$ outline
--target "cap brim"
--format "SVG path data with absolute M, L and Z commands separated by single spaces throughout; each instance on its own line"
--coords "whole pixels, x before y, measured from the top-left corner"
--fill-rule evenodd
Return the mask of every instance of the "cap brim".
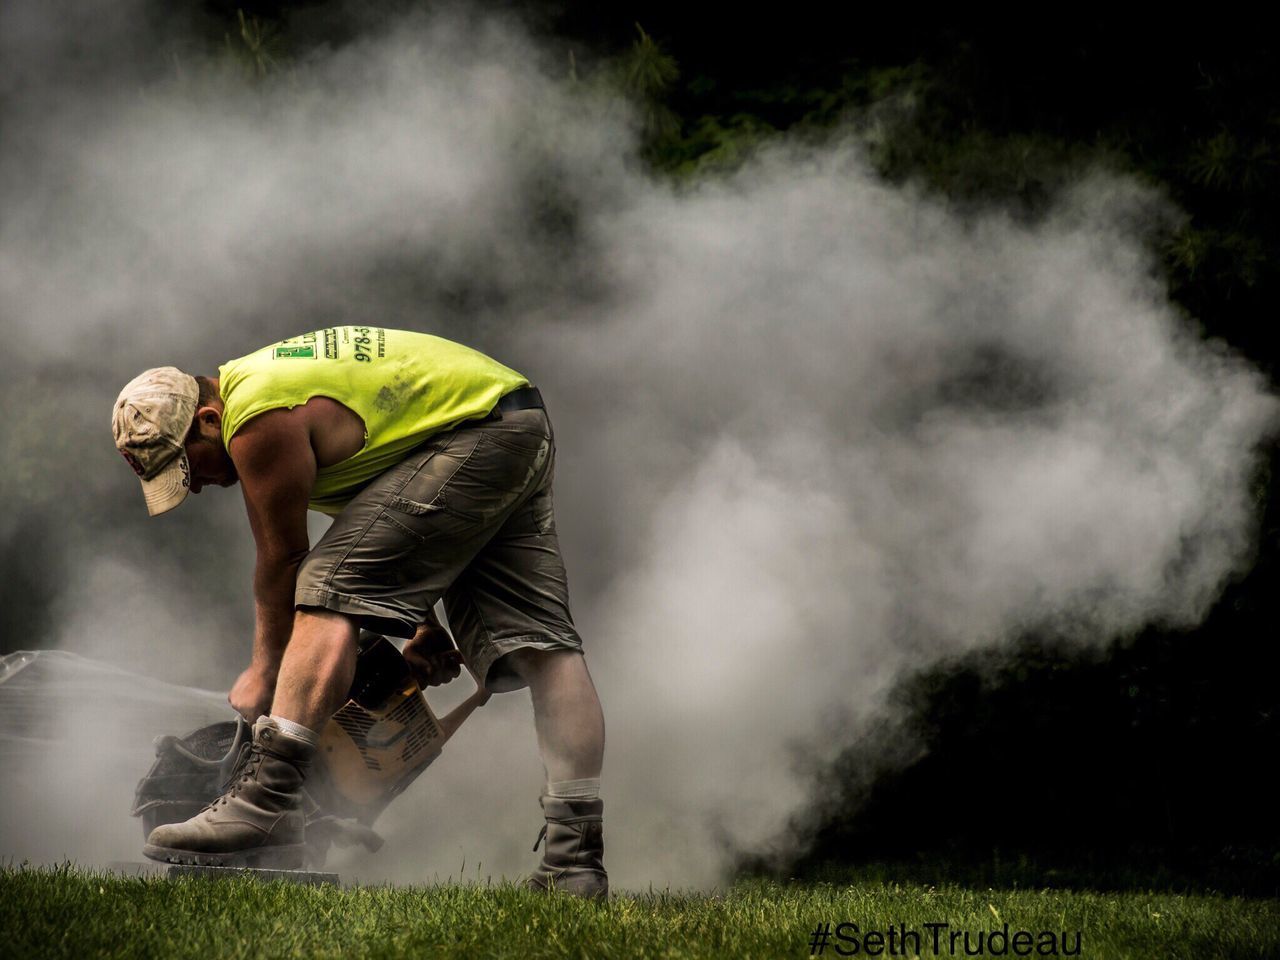
M 145 502 L 150 516 L 156 516 L 169 511 L 178 506 L 188 496 L 190 484 L 190 469 L 185 450 L 176 457 L 153 478 L 141 480 Z

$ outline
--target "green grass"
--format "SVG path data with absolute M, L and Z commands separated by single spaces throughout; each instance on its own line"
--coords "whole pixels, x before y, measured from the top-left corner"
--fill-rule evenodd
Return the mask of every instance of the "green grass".
M 901 923 L 922 929 L 925 923 L 950 923 L 953 930 L 975 932 L 1001 928 L 1081 932 L 1081 956 L 1091 958 L 1280 958 L 1280 901 L 1208 895 L 1184 896 L 1165 893 L 974 889 L 955 886 L 930 887 L 866 881 L 847 884 L 785 884 L 748 880 L 715 895 L 660 893 L 627 894 L 599 906 L 562 896 L 539 896 L 505 885 L 334 888 L 262 882 L 252 878 L 128 878 L 91 873 L 69 866 L 54 869 L 0 868 L 0 957 L 62 957 L 506 957 L 517 958 L 728 957 L 797 958 L 810 956 L 809 938 L 818 922 L 853 922 L 863 930 Z M 824 956 L 837 957 L 836 947 L 852 948 L 833 939 Z M 926 935 L 921 957 L 935 957 Z

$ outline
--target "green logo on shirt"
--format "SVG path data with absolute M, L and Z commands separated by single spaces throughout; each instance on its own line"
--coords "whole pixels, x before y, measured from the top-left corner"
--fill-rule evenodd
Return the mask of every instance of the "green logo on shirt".
M 298 337 L 286 339 L 275 346 L 273 355 L 275 359 L 315 359 L 317 355 L 317 332 L 310 332 Z M 329 331 L 325 331 L 327 344 Z
M 309 345 L 299 345 L 277 346 L 274 352 L 275 359 L 296 359 L 301 358 L 314 359 L 316 355 L 314 343 Z

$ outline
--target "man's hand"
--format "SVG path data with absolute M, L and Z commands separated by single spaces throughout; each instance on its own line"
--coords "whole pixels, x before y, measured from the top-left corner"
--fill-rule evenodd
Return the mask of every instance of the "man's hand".
M 454 647 L 451 639 L 443 627 L 435 623 L 425 623 L 418 628 L 414 637 L 405 644 L 402 653 L 415 679 L 421 687 L 440 685 L 451 681 L 460 675 L 462 660 L 460 652 Z
M 251 665 L 239 677 L 228 694 L 228 699 L 232 707 L 251 724 L 260 716 L 269 714 L 274 693 L 276 676 Z

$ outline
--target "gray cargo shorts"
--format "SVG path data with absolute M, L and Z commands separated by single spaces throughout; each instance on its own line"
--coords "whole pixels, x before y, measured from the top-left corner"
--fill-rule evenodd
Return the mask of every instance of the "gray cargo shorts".
M 570 612 L 566 577 L 554 521 L 552 491 L 555 450 L 552 430 L 544 409 L 503 412 L 500 419 L 476 421 L 432 437 L 397 465 L 375 478 L 345 507 L 301 564 L 297 581 L 295 605 L 320 607 L 350 615 L 361 627 L 392 636 L 411 637 L 429 609 L 441 598 L 456 642 L 471 669 L 494 691 L 514 690 L 526 685 L 501 658 L 519 648 L 582 650 Z

